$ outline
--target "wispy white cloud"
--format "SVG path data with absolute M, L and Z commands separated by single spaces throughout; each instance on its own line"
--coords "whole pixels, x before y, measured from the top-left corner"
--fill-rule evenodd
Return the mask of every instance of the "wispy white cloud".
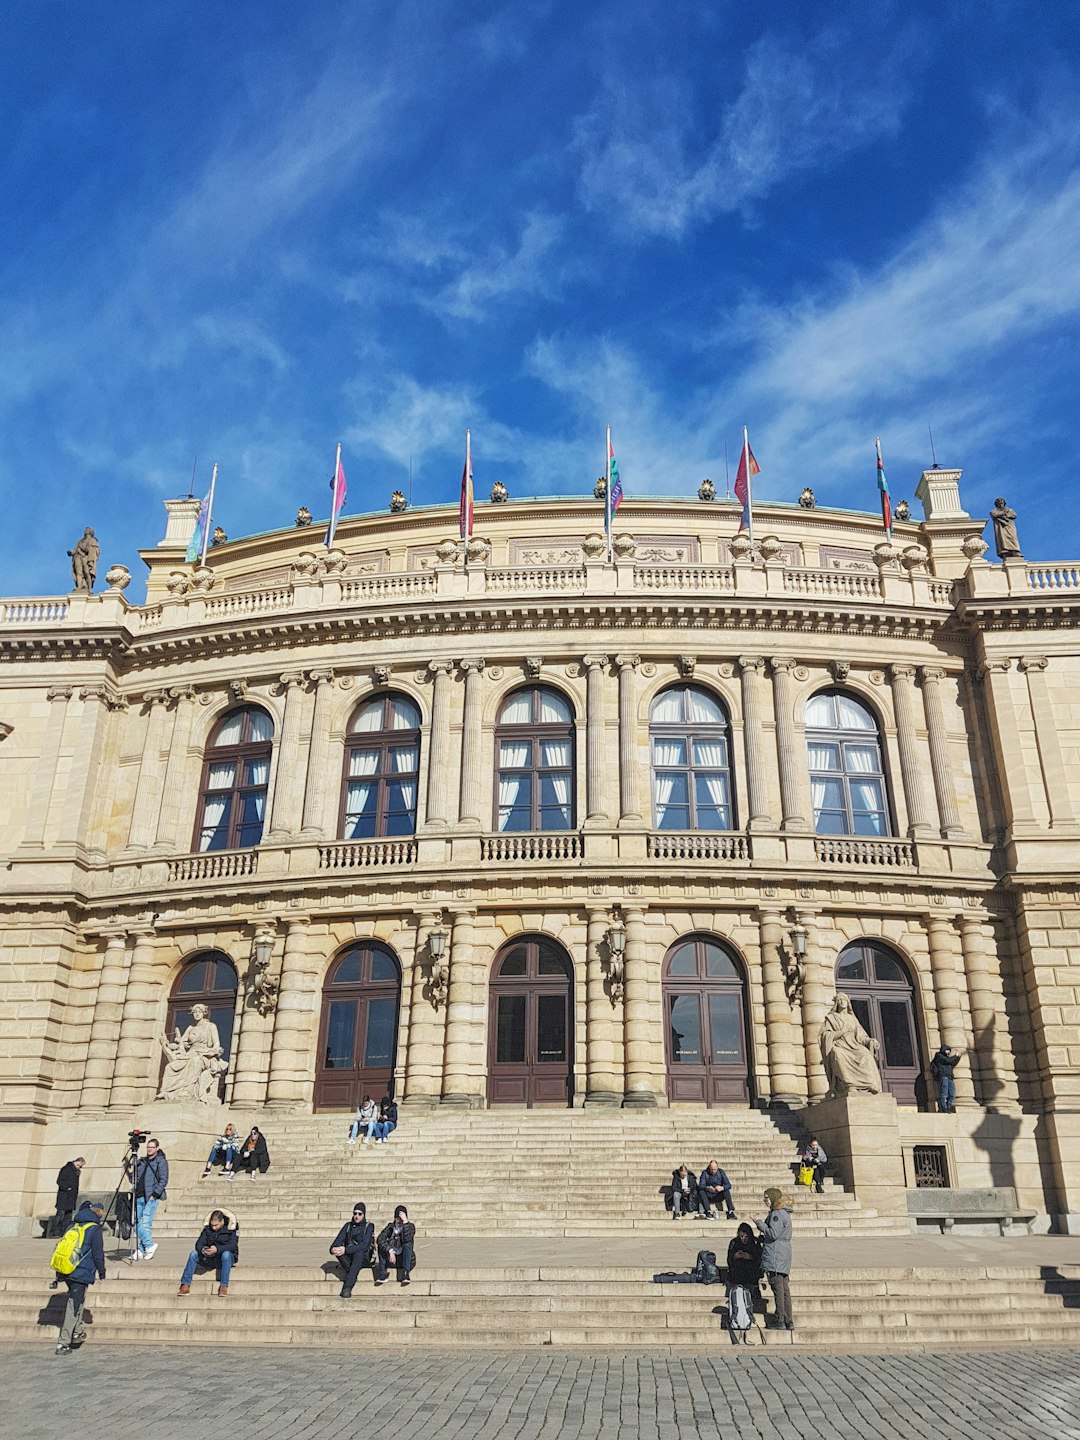
M 494 302 L 512 296 L 520 298 L 553 294 L 558 278 L 557 248 L 564 234 L 565 226 L 561 220 L 550 215 L 535 213 L 525 219 L 516 250 L 492 245 L 459 272 L 456 277 L 431 299 L 430 304 L 438 312 L 460 319 L 477 319 L 486 315 Z

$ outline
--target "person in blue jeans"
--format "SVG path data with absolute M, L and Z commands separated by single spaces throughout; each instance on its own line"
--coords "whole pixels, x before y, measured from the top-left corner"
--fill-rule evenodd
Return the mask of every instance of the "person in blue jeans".
M 938 1094 L 939 1110 L 943 1113 L 953 1113 L 955 1109 L 955 1091 L 954 1070 L 960 1059 L 959 1053 L 942 1044 L 931 1063 L 931 1073 L 938 1085 Z
M 147 1141 L 147 1155 L 139 1160 L 136 1172 L 135 1189 L 136 1225 L 137 1245 L 131 1257 L 133 1261 L 152 1258 L 157 1248 L 153 1238 L 153 1220 L 160 1200 L 166 1198 L 169 1170 L 167 1158 L 156 1137 Z
M 206 1178 L 210 1175 L 213 1164 L 220 1158 L 223 1164 L 223 1173 L 228 1175 L 230 1179 L 234 1178 L 235 1172 L 233 1168 L 234 1158 L 241 1144 L 241 1140 L 233 1124 L 229 1123 L 216 1141 L 207 1159 L 202 1178 Z
M 218 1281 L 218 1297 L 227 1297 L 231 1270 L 238 1260 L 238 1231 L 236 1219 L 229 1213 L 216 1208 L 210 1214 L 207 1225 L 203 1228 L 189 1257 L 181 1278 L 178 1294 L 183 1297 L 189 1294 L 196 1269 L 200 1267 L 214 1267 Z
M 391 1096 L 385 1095 L 381 1103 L 379 1119 L 374 1128 L 376 1143 L 386 1143 L 390 1133 L 397 1127 L 398 1119 L 398 1108 Z
M 362 1131 L 366 1132 L 362 1143 L 366 1145 L 372 1139 L 378 1120 L 378 1111 L 371 1096 L 365 1095 L 356 1113 L 355 1118 L 350 1127 L 348 1143 L 354 1144 Z

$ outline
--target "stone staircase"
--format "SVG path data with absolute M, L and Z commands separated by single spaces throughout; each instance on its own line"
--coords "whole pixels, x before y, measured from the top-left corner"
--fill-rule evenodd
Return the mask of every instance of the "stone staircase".
M 267 1135 L 272 1163 L 267 1176 L 201 1179 L 202 1165 L 173 1162 L 167 1205 L 158 1213 L 156 1235 L 194 1237 L 212 1205 L 222 1203 L 238 1213 L 244 1236 L 331 1236 L 360 1197 L 380 1225 L 390 1218 L 394 1204 L 405 1203 L 421 1234 L 428 1236 L 596 1236 L 660 1234 L 673 1223 L 661 1190 L 680 1161 L 699 1171 L 714 1155 L 732 1180 L 735 1207 L 743 1215 L 761 1213 L 763 1189 L 777 1184 L 794 1197 L 799 1236 L 908 1233 L 905 1217 L 885 1217 L 863 1207 L 831 1179 L 820 1196 L 792 1184 L 796 1139 L 768 1114 L 744 1109 L 702 1111 L 500 1110 L 402 1113 L 402 1122 L 387 1144 L 347 1145 L 348 1117 L 269 1115 L 245 1117 L 240 1129 L 257 1122 Z M 694 1217 L 679 1222 L 685 1236 L 716 1237 L 722 1226 Z

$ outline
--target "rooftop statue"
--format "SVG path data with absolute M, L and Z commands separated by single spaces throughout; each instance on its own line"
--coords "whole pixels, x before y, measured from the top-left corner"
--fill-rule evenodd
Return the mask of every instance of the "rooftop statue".
M 74 548 L 66 553 L 72 558 L 72 568 L 75 592 L 92 593 L 95 580 L 99 554 L 99 547 L 93 528 L 87 527 L 83 535 Z
M 1003 560 L 1022 556 L 1015 523 L 1017 513 L 1007 505 L 1004 498 L 997 498 L 989 514 L 993 525 L 995 547 L 998 557 Z
M 882 1087 L 877 1061 L 878 1045 L 865 1031 L 854 1014 L 850 999 L 846 994 L 837 993 L 832 1010 L 827 1014 L 819 1036 L 824 1069 L 833 1097 L 853 1094 L 880 1094 Z

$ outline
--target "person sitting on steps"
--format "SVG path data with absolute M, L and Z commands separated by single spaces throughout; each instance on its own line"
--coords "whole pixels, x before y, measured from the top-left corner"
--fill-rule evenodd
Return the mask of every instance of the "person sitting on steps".
M 811 1137 L 806 1146 L 801 1149 L 800 1156 L 800 1162 L 803 1167 L 807 1167 L 813 1170 L 812 1186 L 815 1192 L 819 1194 L 823 1193 L 823 1183 L 825 1168 L 828 1157 L 816 1138 Z
M 673 1220 L 680 1220 L 684 1214 L 690 1214 L 698 1209 L 699 1195 L 697 1180 L 684 1163 L 673 1171 L 669 1195 Z
M 388 1093 L 381 1102 L 379 1118 L 374 1128 L 376 1143 L 383 1144 L 387 1143 L 389 1135 L 397 1127 L 398 1119 L 398 1108 L 396 1103 Z
M 210 1214 L 189 1256 L 181 1278 L 178 1294 L 184 1296 L 189 1295 L 196 1268 L 214 1268 L 218 1282 L 217 1296 L 227 1298 L 232 1267 L 238 1262 L 238 1226 L 236 1218 L 231 1212 L 215 1209 Z
M 241 1145 L 241 1140 L 234 1125 L 229 1123 L 215 1142 L 208 1157 L 202 1178 L 207 1178 L 211 1172 L 212 1166 L 220 1159 L 223 1165 L 222 1174 L 226 1174 L 231 1181 L 236 1173 L 233 1168 L 235 1156 Z
M 728 1219 L 738 1219 L 733 1205 L 730 1180 L 715 1159 L 711 1159 L 700 1175 L 698 1185 L 699 1212 L 706 1218 L 720 1218 L 718 1205 L 723 1202 Z
M 403 1285 L 409 1285 L 411 1272 L 415 1264 L 415 1226 L 409 1221 L 407 1209 L 403 1204 L 395 1208 L 393 1221 L 381 1231 L 376 1242 L 377 1254 L 375 1285 L 386 1284 L 388 1265 L 397 1267 L 399 1281 Z
M 729 1244 L 726 1261 L 730 1328 L 733 1342 L 748 1344 L 750 1328 L 755 1325 L 754 1314 L 762 1276 L 761 1260 L 763 1241 L 755 1236 L 751 1226 L 744 1222 L 739 1225 L 735 1236 Z
M 365 1095 L 357 1110 L 355 1118 L 350 1127 L 348 1143 L 354 1144 L 362 1130 L 366 1132 L 362 1142 L 365 1146 L 372 1138 L 378 1118 L 378 1113 L 374 1102 L 369 1095 Z
M 347 1299 L 351 1297 L 360 1270 L 367 1264 L 375 1265 L 374 1246 L 374 1226 L 367 1220 L 365 1203 L 358 1201 L 353 1208 L 352 1217 L 343 1225 L 329 1248 L 344 1272 L 344 1282 L 340 1292 L 341 1298 Z
M 252 1181 L 256 1180 L 256 1173 L 265 1174 L 270 1165 L 270 1160 L 266 1140 L 257 1126 L 253 1126 L 247 1139 L 242 1142 L 236 1162 L 236 1171 L 247 1170 Z

